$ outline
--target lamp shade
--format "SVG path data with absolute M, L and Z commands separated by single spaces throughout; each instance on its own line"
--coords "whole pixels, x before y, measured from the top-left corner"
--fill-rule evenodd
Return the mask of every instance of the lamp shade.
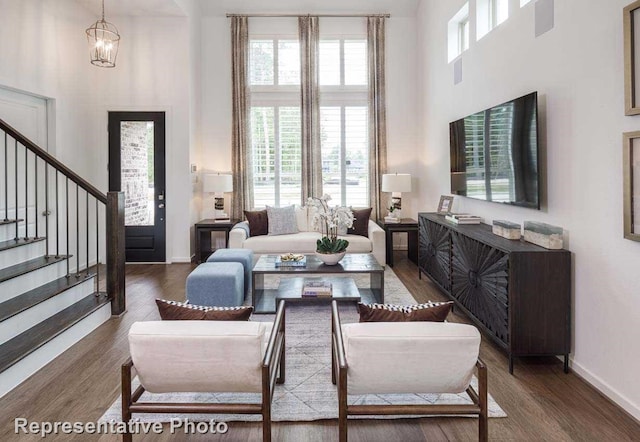
M 203 191 L 209 193 L 218 193 L 229 192 L 233 191 L 233 184 L 232 175 L 224 174 L 208 174 L 204 176 L 203 185 Z
M 386 174 L 382 175 L 382 192 L 411 192 L 411 174 L 395 174 Z

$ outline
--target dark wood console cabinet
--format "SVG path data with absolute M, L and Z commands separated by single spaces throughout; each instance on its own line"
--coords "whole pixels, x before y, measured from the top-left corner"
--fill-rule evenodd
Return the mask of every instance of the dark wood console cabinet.
M 564 355 L 564 371 L 568 373 L 568 358 L 571 342 L 570 313 L 571 299 L 571 253 L 566 250 L 550 250 L 522 241 L 510 240 L 494 235 L 489 225 L 457 225 L 445 220 L 444 216 L 433 213 L 419 213 L 419 254 L 418 258 L 419 276 L 424 273 L 474 321 L 477 326 L 507 352 L 509 359 L 509 372 L 513 373 L 513 357 L 526 356 Z

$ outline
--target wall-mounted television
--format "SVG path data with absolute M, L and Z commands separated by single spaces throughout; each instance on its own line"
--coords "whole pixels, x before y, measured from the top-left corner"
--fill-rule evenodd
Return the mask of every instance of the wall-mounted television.
M 476 113 L 450 123 L 451 193 L 461 196 L 531 208 L 540 209 L 540 175 L 537 115 L 537 91 Z

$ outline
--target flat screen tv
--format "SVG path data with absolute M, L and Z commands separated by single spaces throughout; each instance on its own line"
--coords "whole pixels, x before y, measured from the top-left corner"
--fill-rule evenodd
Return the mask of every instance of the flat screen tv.
M 540 177 L 537 120 L 537 91 L 450 123 L 451 190 L 453 194 L 489 201 L 531 208 L 540 209 Z

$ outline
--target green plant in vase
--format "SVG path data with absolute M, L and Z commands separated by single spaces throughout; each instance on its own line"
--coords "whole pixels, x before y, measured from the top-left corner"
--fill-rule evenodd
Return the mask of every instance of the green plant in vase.
M 353 222 L 354 218 L 353 213 L 349 208 L 342 206 L 329 207 L 328 202 L 332 198 L 326 194 L 319 198 L 315 197 L 308 199 L 307 205 L 311 208 L 316 208 L 313 218 L 313 226 L 320 229 L 324 236 L 317 241 L 316 253 L 322 255 L 340 255 L 334 263 L 332 259 L 326 260 L 321 257 L 326 264 L 336 264 L 343 256 L 349 244 L 348 240 L 338 238 L 338 233 L 340 229 L 346 229 L 353 226 Z

